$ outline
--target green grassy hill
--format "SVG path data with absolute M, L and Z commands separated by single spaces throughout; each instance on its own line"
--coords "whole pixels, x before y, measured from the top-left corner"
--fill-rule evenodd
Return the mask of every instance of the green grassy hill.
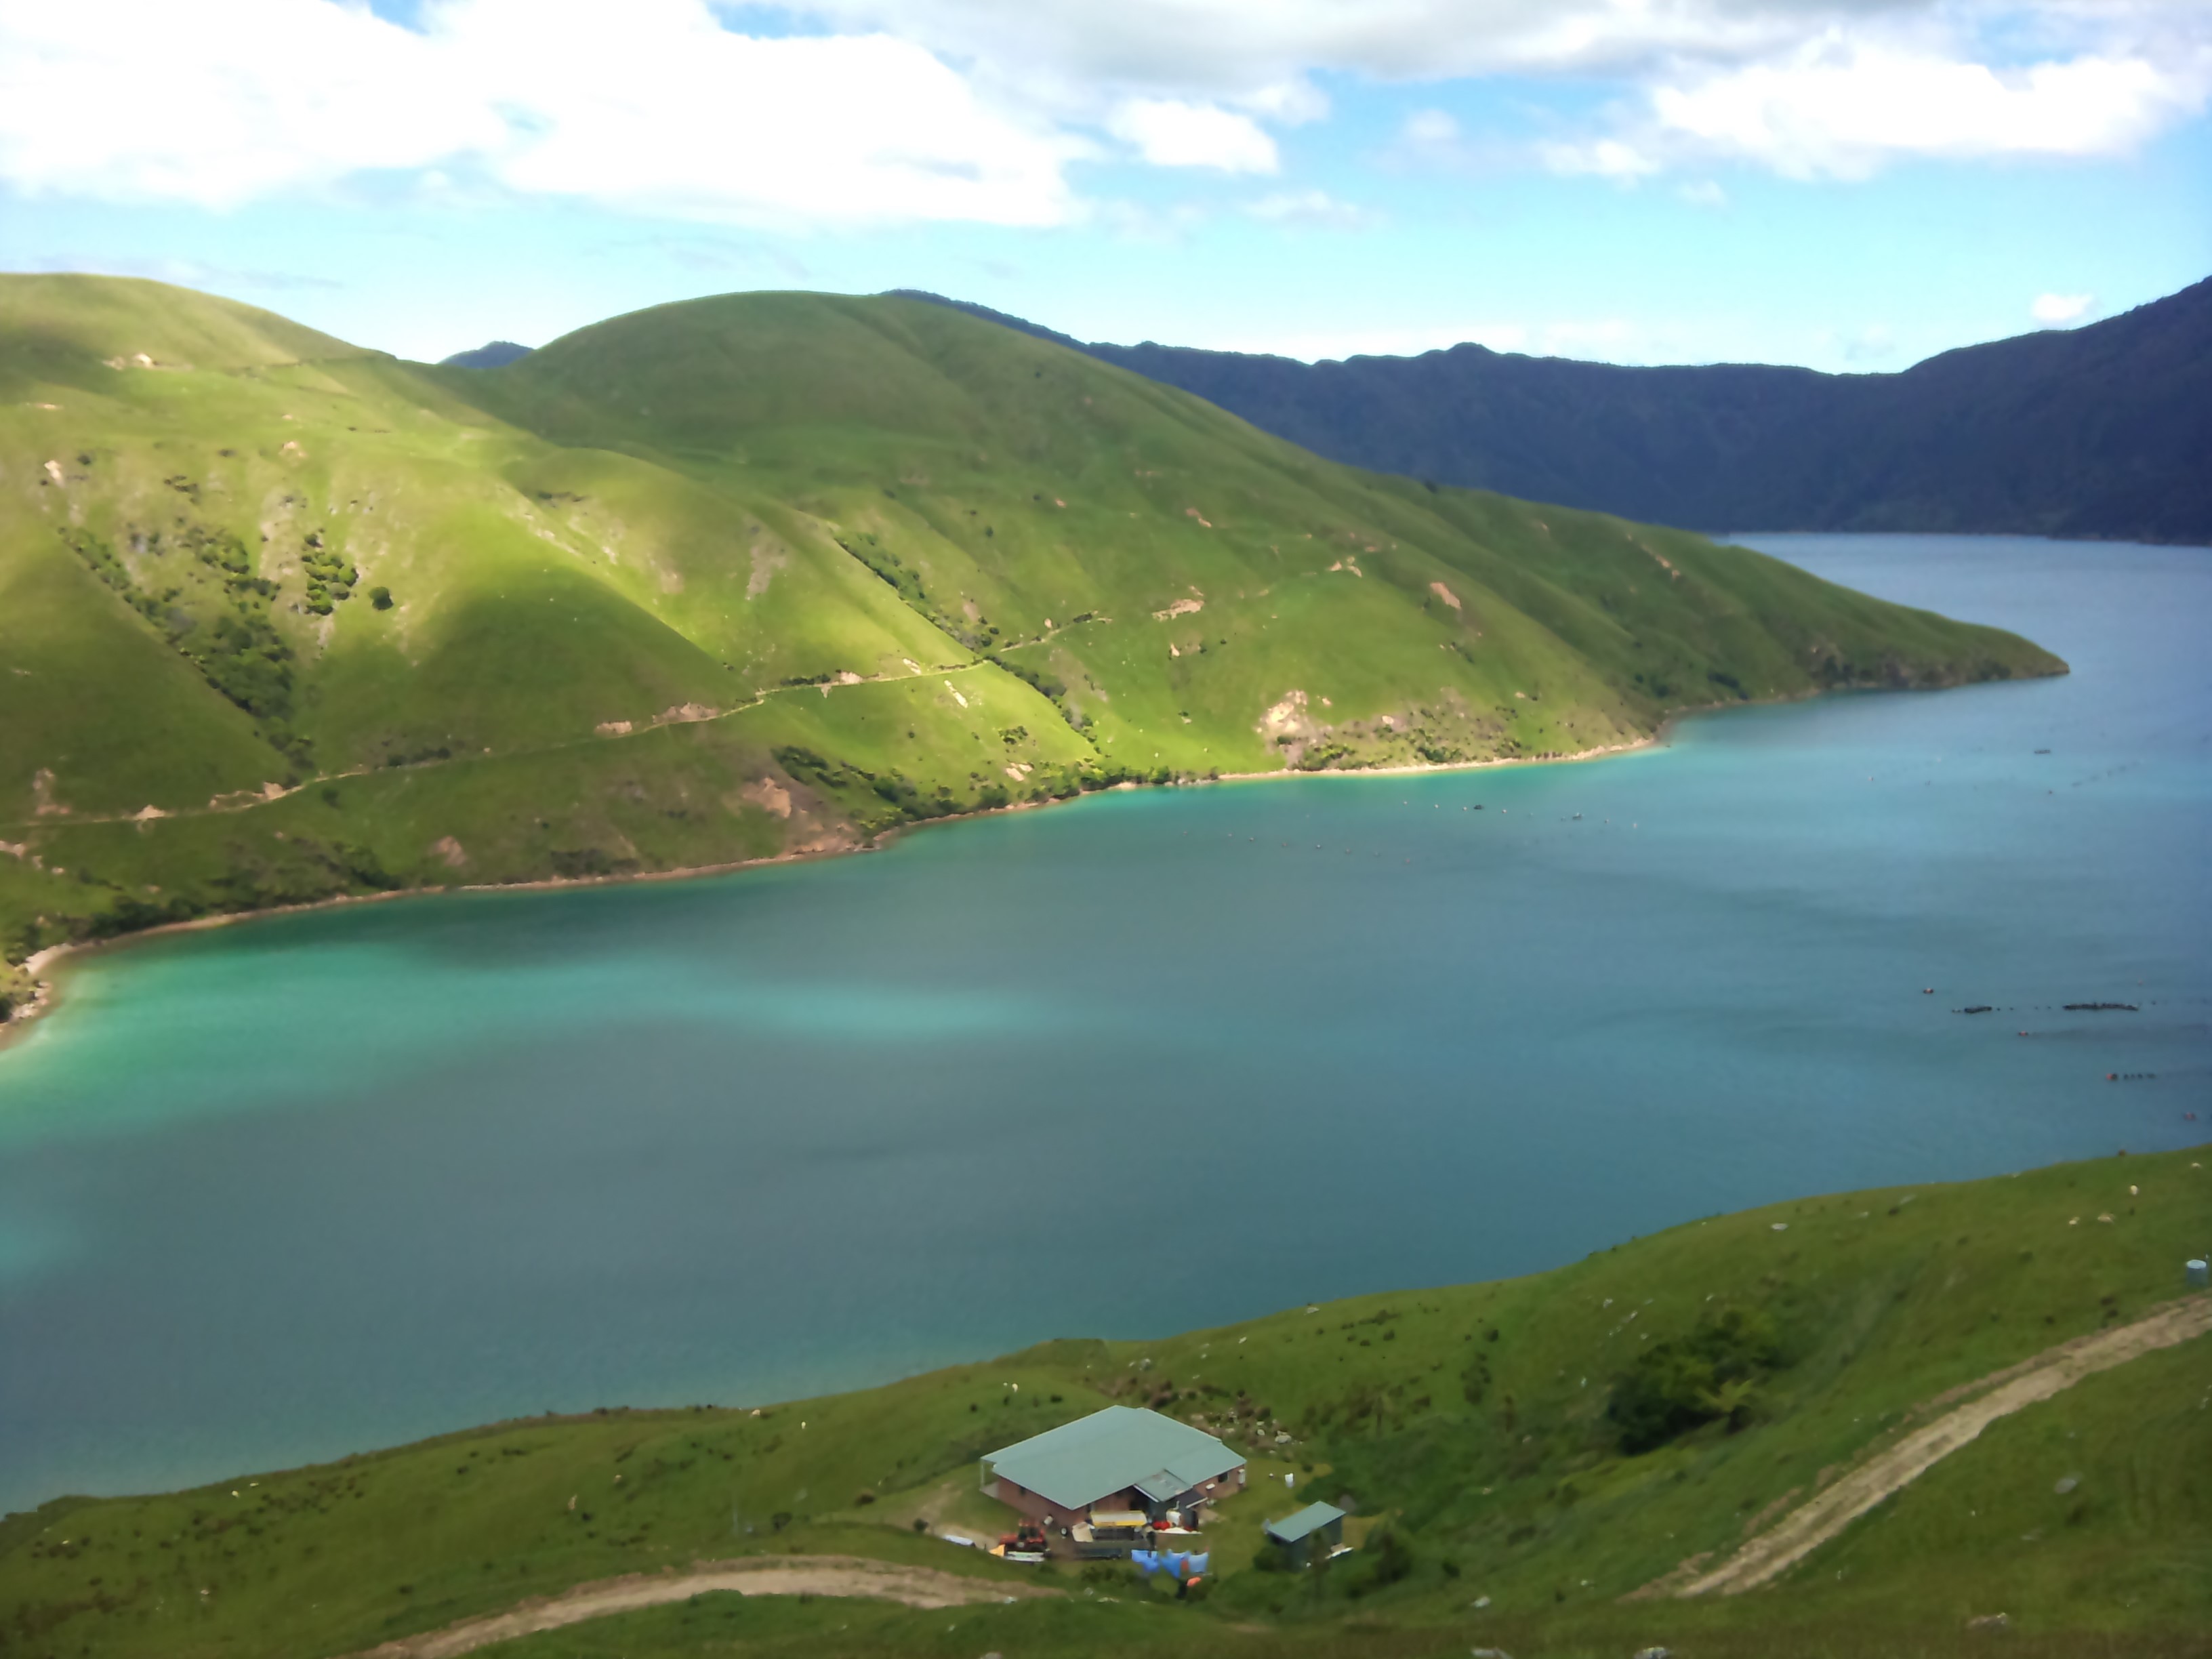
M 861 844 L 896 823 L 1141 778 L 1559 755 L 1642 738 L 1680 709 L 1855 685 L 1929 686 L 2063 669 L 2027 641 L 1851 594 L 1758 554 L 1613 519 L 1370 475 L 1321 461 L 1198 400 L 1055 345 L 921 301 L 763 294 L 689 302 L 611 320 L 490 371 L 404 364 L 241 306 L 149 283 L 77 276 L 3 276 L 0 293 L 0 942 L 11 962 L 47 944 L 201 915 L 398 888 L 667 870 Z
M 1691 1224 L 1526 1279 L 1364 1297 L 1152 1342 L 1066 1341 L 856 1394 L 769 1407 L 604 1412 L 500 1425 L 398 1449 L 155 1498 L 58 1500 L 0 1522 L 0 1647 L 12 1654 L 295 1659 L 349 1652 L 592 1580 L 759 1553 L 854 1553 L 1059 1588 L 1064 1600 L 925 1614 L 865 1603 L 744 1601 L 729 1595 L 615 1617 L 498 1650 L 529 1656 L 791 1654 L 1465 1653 L 1624 1656 L 1651 1644 L 1686 1655 L 2143 1654 L 2203 1654 L 2212 1613 L 2212 1337 L 2145 1354 L 2004 1419 L 1765 1588 L 1735 1598 L 1625 1600 L 1695 1555 L 1722 1554 L 1847 1463 L 1940 1408 L 1949 1392 L 2075 1337 L 2128 1324 L 2184 1292 L 2181 1263 L 2212 1234 L 2212 1181 L 2203 1151 L 2078 1164 L 1978 1182 L 1813 1198 Z M 1253 1486 L 1218 1511 L 1211 1596 L 1177 1605 L 1124 1566 L 1008 1568 L 915 1529 L 996 1533 L 1007 1514 L 975 1492 L 976 1456 L 1111 1400 L 1175 1412 L 1248 1449 Z M 1260 1524 L 1317 1494 L 1345 1503 L 1358 1553 L 1316 1576 L 1261 1570 Z M 1653 1383 L 1729 1332 L 1743 1364 L 1726 1396 L 1668 1423 L 1652 1417 Z M 2011 1628 L 1994 1636 L 1966 1621 L 2002 1611 Z

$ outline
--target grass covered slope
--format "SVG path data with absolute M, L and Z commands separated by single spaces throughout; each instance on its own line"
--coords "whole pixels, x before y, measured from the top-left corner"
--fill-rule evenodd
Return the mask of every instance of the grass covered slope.
M 501 1425 L 342 1462 L 151 1498 L 59 1500 L 0 1523 L 0 1632 L 23 1655 L 301 1656 L 346 1653 L 594 1580 L 761 1553 L 860 1554 L 1059 1588 L 1067 1601 L 929 1617 L 853 1603 L 775 1607 L 720 1598 L 528 1640 L 516 1654 L 690 1655 L 738 1639 L 792 1653 L 1212 1651 L 1625 1653 L 1654 1642 L 1704 1654 L 1979 1652 L 1967 1620 L 2003 1610 L 2023 1652 L 2195 1653 L 2212 1618 L 2211 1338 L 2148 1353 L 2002 1420 L 1765 1588 L 1727 1599 L 1635 1596 L 1690 1559 L 1722 1555 L 1840 1471 L 1940 1411 L 1950 1392 L 2071 1339 L 2127 1325 L 2182 1291 L 2181 1262 L 2212 1231 L 2212 1185 L 2201 1152 L 2100 1160 L 1983 1182 L 1809 1199 L 1683 1226 L 1522 1280 L 1363 1297 L 1153 1342 L 1066 1341 L 856 1394 L 763 1409 L 619 1410 Z M 1214 1583 L 1204 1605 L 1169 1605 L 1127 1568 L 1050 1567 L 1030 1577 L 915 1530 L 998 1531 L 1006 1514 L 974 1491 L 978 1455 L 1113 1401 L 1172 1411 L 1248 1449 L 1254 1489 L 1224 1505 L 1209 1531 Z M 1262 1570 L 1260 1524 L 1313 1496 L 1345 1502 L 1358 1553 L 1313 1577 Z M 1686 1357 L 1731 1353 L 1732 1380 L 1674 1389 Z M 1656 1394 L 1682 1407 L 1674 1421 L 1648 1410 Z
M 215 911 L 430 884 L 623 874 L 862 844 L 896 823 L 1142 778 L 1560 755 L 1640 739 L 1679 709 L 1849 685 L 1929 686 L 2063 669 L 2026 641 L 1853 595 L 1760 555 L 1615 520 L 1370 476 L 1320 461 L 1200 401 L 1060 347 L 921 301 L 765 294 L 695 301 L 611 320 L 495 370 L 410 366 L 232 303 L 151 283 L 85 276 L 0 279 L 0 902 L 4 953 Z

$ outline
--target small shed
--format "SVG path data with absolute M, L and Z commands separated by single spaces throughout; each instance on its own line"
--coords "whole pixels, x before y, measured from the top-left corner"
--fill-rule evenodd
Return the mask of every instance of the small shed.
M 1265 1522 L 1264 1534 L 1281 1552 L 1285 1560 L 1297 1566 L 1310 1565 L 1317 1542 L 1324 1556 L 1340 1544 L 1346 1511 L 1326 1503 L 1316 1502 L 1285 1518 Z

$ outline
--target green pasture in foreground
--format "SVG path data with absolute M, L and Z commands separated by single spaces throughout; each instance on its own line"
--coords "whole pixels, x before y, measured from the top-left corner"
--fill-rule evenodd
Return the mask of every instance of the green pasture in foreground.
M 1065 1589 L 1067 1601 L 924 1614 L 860 1602 L 701 1600 L 514 1644 L 517 1658 L 718 1651 L 1080 1654 L 1124 1648 L 1365 1654 L 1623 1654 L 1657 1643 L 1685 1654 L 1954 1654 L 1999 1639 L 2024 1654 L 2203 1654 L 2212 1610 L 2212 1364 L 2205 1340 L 2143 1356 L 2003 1420 L 1764 1590 L 1698 1603 L 1621 1599 L 1701 1551 L 1721 1553 L 1936 1396 L 2071 1337 L 2131 1320 L 2184 1291 L 2181 1262 L 2212 1239 L 2212 1184 L 2202 1152 L 2110 1158 L 1973 1182 L 1807 1199 L 1688 1224 L 1522 1279 L 1364 1297 L 1147 1343 L 1062 1342 L 859 1393 L 754 1410 L 721 1406 L 532 1419 L 166 1497 L 54 1502 L 0 1522 L 0 1648 L 27 1656 L 312 1656 L 344 1653 L 596 1578 L 757 1552 L 862 1554 Z M 1217 1572 L 1204 1602 L 1176 1604 L 1126 1568 L 1014 1570 L 914 1530 L 986 1526 L 999 1513 L 973 1492 L 978 1455 L 1109 1401 L 1154 1404 L 1250 1449 L 1254 1489 L 1224 1505 L 1211 1534 Z M 1626 1377 L 1727 1322 L 1765 1329 L 1772 1345 L 1726 1401 L 1738 1409 L 1632 1455 L 1607 1408 Z M 1261 1571 L 1258 1525 L 1319 1493 L 1352 1508 L 1359 1551 L 1319 1576 Z M 1968 1633 L 1968 1619 L 2002 1611 L 2009 1631 Z
M 634 873 L 860 844 L 896 824 L 1139 779 L 1559 755 L 1645 738 L 1675 710 L 1845 686 L 1932 686 L 2063 669 L 2026 641 L 1852 594 L 1774 560 L 1689 534 L 1328 465 L 1179 392 L 945 307 L 897 299 L 751 294 L 668 306 L 592 326 L 500 370 L 428 369 L 349 345 L 252 308 L 152 283 L 82 276 L 0 276 L 0 959 L 17 963 L 42 945 L 211 913 L 410 887 Z

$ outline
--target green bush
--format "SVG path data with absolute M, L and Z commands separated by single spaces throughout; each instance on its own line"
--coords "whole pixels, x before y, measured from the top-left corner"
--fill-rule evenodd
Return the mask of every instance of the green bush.
M 1413 1572 L 1417 1561 L 1412 1547 L 1396 1529 L 1382 1529 L 1371 1536 L 1363 1554 L 1361 1568 L 1352 1576 L 1347 1592 L 1356 1599 L 1402 1581 Z
M 1036 670 L 994 653 L 989 654 L 988 659 L 1030 685 L 1047 698 L 1056 702 L 1066 696 L 1066 689 L 1065 683 L 1054 676 Z
M 1651 1449 L 1708 1422 L 1725 1419 L 1735 1428 L 1746 1421 L 1759 1384 L 1781 1358 L 1773 1321 L 1761 1310 L 1731 1307 L 1707 1316 L 1687 1337 L 1654 1343 L 1615 1383 L 1607 1413 L 1618 1429 L 1623 1450 L 1634 1454 Z
M 335 605 L 349 598 L 358 573 L 339 553 L 327 546 L 320 532 L 315 532 L 304 538 L 301 562 L 306 580 L 305 607 L 312 613 L 328 615 Z

